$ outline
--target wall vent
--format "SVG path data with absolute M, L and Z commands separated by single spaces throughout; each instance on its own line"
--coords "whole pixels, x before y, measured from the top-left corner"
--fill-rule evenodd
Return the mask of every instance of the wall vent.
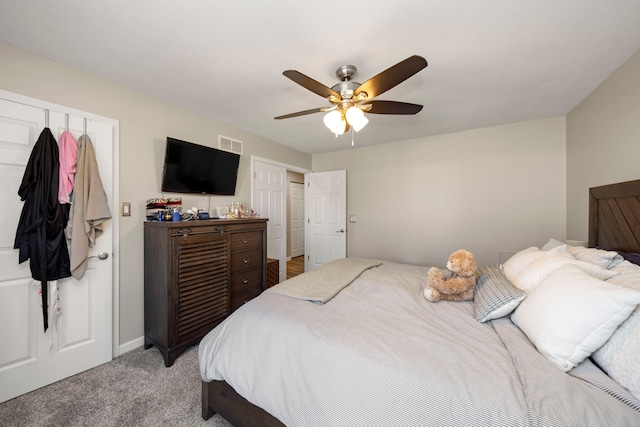
M 243 149 L 243 142 L 239 140 L 233 139 L 225 136 L 219 135 L 218 138 L 218 145 L 221 150 L 223 150 L 235 153 L 242 155 Z

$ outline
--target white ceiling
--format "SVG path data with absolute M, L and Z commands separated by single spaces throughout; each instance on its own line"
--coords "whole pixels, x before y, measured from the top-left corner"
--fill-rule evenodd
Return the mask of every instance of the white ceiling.
M 243 0 L 223 1 L 201 0 L 0 0 L 0 40 L 70 65 L 272 140 L 312 154 L 351 148 L 351 133 L 336 138 L 323 126 L 321 113 L 275 121 L 275 116 L 331 105 L 326 100 L 282 76 L 283 70 L 294 69 L 330 87 L 338 82 L 334 72 L 340 65 L 351 64 L 359 68 L 354 80 L 362 82 L 415 53 L 428 59 L 428 67 L 376 99 L 424 104 L 423 110 L 415 116 L 368 115 L 370 124 L 354 136 L 357 147 L 566 114 L 640 48 L 640 0 L 425 0 L 365 1 Z

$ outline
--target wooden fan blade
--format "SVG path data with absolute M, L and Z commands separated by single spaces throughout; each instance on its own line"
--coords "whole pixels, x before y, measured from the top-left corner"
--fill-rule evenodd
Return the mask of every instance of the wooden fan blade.
M 361 92 L 365 92 L 368 99 L 372 99 L 397 85 L 415 74 L 427 66 L 427 61 L 421 56 L 414 55 L 404 60 L 376 75 L 358 87 L 354 93 L 356 99 Z
M 364 105 L 371 105 L 371 109 L 365 109 L 366 113 L 379 114 L 408 115 L 412 115 L 416 114 L 422 110 L 423 106 L 416 104 L 392 101 L 376 100 L 368 102 Z
M 287 70 L 283 72 L 283 75 L 302 86 L 311 91 L 325 98 L 332 96 L 336 97 L 337 99 L 341 99 L 340 94 L 336 92 L 332 89 L 301 73 L 295 70 Z
M 311 114 L 328 110 L 325 108 L 314 108 L 316 109 L 312 109 L 298 112 L 280 116 L 273 118 L 277 120 L 290 118 Z

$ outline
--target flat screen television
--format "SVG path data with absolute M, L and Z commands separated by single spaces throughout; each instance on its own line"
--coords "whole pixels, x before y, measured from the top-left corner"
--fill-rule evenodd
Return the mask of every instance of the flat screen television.
M 240 155 L 233 153 L 180 140 L 167 136 L 161 190 L 165 192 L 210 194 L 215 195 L 235 195 L 235 191 Z

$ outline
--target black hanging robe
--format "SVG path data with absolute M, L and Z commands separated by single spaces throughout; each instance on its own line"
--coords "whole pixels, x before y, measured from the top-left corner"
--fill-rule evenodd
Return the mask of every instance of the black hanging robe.
M 41 281 L 42 307 L 44 322 L 44 330 L 48 330 L 48 281 L 55 280 L 71 276 L 70 267 L 70 260 L 64 233 L 68 217 L 68 208 L 63 207 L 58 201 L 59 179 L 59 150 L 54 137 L 48 127 L 41 132 L 30 156 L 18 193 L 24 203 L 17 230 L 14 247 L 19 250 L 19 264 L 30 259 L 30 267 L 33 279 Z

